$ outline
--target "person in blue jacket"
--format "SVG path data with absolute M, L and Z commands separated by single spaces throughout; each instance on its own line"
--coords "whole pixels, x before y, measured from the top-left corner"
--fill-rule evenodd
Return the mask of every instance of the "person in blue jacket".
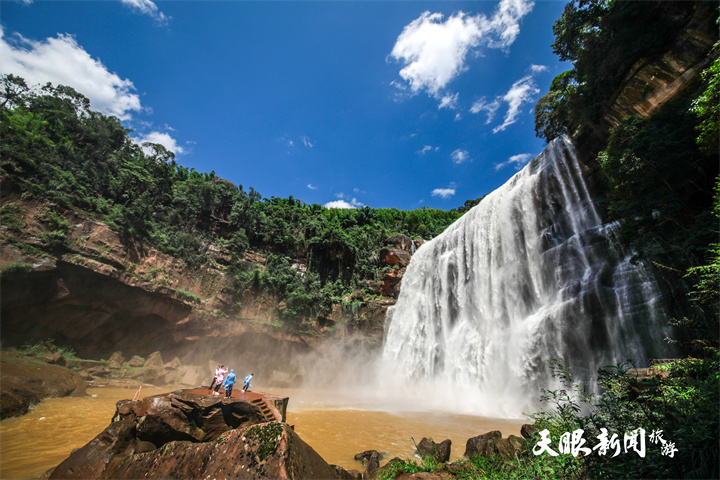
M 225 398 L 230 398 L 232 392 L 233 386 L 236 382 L 236 376 L 233 369 L 231 369 L 224 382 L 223 386 L 225 390 Z
M 253 373 L 252 373 L 245 377 L 244 381 L 244 385 L 242 391 L 244 392 L 248 390 L 248 389 L 253 386 L 250 383 L 250 381 L 254 375 Z

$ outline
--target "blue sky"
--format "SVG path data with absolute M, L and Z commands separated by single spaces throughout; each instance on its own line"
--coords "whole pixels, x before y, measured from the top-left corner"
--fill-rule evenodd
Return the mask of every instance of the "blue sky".
M 457 2 L 371 1 L 306 2 L 105 0 L 69 1 L 1 1 L 0 72 L 22 75 L 31 83 L 67 84 L 89 97 L 94 109 L 119 117 L 137 141 L 155 141 L 173 150 L 179 163 L 255 189 L 264 196 L 293 197 L 329 206 L 413 209 L 422 206 L 450 209 L 488 193 L 501 185 L 545 146 L 534 134 L 532 107 L 556 75 L 570 67 L 559 62 L 551 50 L 553 22 L 560 16 L 566 2 L 517 0 Z

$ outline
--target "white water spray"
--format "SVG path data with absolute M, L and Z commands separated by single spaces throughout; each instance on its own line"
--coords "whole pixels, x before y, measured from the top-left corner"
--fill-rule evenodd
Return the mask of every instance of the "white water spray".
M 541 389 L 554 385 L 545 361 L 558 358 L 582 381 L 591 381 L 598 368 L 631 359 L 641 365 L 648 359 L 664 355 L 663 339 L 668 335 L 667 319 L 659 303 L 660 295 L 650 275 L 641 266 L 631 264 L 629 252 L 623 252 L 614 240 L 616 225 L 602 223 L 590 197 L 572 145 L 567 138 L 557 138 L 527 166 L 442 233 L 416 251 L 404 276 L 398 303 L 387 314 L 381 376 L 394 392 L 407 387 L 409 398 L 435 399 L 435 406 L 494 416 L 517 416 L 536 407 Z

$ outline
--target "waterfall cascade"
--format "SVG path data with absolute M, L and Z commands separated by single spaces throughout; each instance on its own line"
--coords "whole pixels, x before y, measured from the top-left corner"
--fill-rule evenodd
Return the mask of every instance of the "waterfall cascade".
M 455 408 L 483 414 L 517 416 L 536 407 L 542 389 L 554 385 L 545 361 L 559 359 L 581 380 L 590 381 L 599 367 L 630 359 L 641 365 L 648 359 L 667 355 L 663 340 L 668 334 L 667 320 L 659 301 L 660 295 L 648 271 L 629 262 L 630 256 L 614 241 L 616 225 L 602 223 L 589 194 L 571 141 L 559 137 L 517 174 L 433 240 L 424 244 L 413 256 L 404 278 L 397 304 L 388 312 L 382 361 L 383 377 L 397 389 L 401 385 L 419 390 L 416 394 L 435 397 Z

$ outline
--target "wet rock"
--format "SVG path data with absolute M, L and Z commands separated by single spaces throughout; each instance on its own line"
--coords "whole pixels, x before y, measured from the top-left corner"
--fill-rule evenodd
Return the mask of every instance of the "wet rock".
M 423 438 L 417 446 L 417 451 L 420 456 L 429 456 L 433 457 L 441 463 L 449 461 L 450 457 L 452 441 L 447 439 L 438 444 L 429 438 Z
M 383 458 L 383 454 L 375 450 L 370 450 L 354 455 L 354 460 L 361 461 L 366 468 L 364 475 L 366 477 L 371 475 L 378 470 L 380 465 L 379 463 Z
M 523 438 L 511 435 L 507 438 L 503 438 L 501 431 L 493 431 L 468 439 L 466 444 L 465 457 L 470 458 L 475 455 L 481 455 L 488 458 L 492 457 L 493 454 L 497 453 L 505 460 L 513 459 L 517 455 L 525 451 L 527 447 L 527 441 Z
M 237 400 L 227 400 L 180 391 L 169 394 L 151 397 L 135 402 L 127 400 L 118 402 L 116 414 L 110 426 L 88 444 L 73 453 L 52 471 L 50 479 L 131 478 L 161 479 L 170 478 L 249 478 L 298 479 L 359 479 L 357 474 L 328 464 L 285 423 L 277 422 L 265 423 L 256 405 Z
M 120 351 L 115 351 L 111 356 L 109 360 L 108 364 L 110 368 L 118 369 L 122 368 L 124 360 L 125 360 Z

